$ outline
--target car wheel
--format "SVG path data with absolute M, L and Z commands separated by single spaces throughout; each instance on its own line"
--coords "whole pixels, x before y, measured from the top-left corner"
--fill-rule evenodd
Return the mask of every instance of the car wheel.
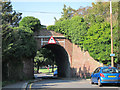
M 98 86 L 101 87 L 102 85 L 100 81 L 100 79 L 98 79 Z
M 91 84 L 94 84 L 93 80 L 92 82 L 92 77 L 91 79 Z
M 54 76 L 57 77 L 59 75 L 55 74 Z

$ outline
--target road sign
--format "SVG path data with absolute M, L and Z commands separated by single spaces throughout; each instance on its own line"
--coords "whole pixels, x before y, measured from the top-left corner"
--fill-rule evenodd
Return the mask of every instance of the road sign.
M 56 42 L 54 38 L 52 37 L 54 36 L 51 36 L 48 42 L 48 44 L 56 44 Z
M 115 56 L 115 54 L 110 54 L 110 56 Z

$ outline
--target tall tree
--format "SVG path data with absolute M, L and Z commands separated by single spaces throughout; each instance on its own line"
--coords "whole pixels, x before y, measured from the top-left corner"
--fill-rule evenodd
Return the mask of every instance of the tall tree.
M 104 1 L 100 2 L 92 3 L 92 7 L 87 9 L 87 10 L 89 14 L 87 15 L 91 15 L 92 14 L 96 16 L 101 15 L 102 15 L 104 20 L 108 22 L 110 22 L 110 3 L 108 2 L 102 2 Z M 113 24 L 117 24 L 118 20 L 118 2 L 112 2 L 112 6 L 113 16 Z
M 53 26 L 48 26 L 50 27 L 46 28 L 52 30 L 53 29 L 57 32 L 59 32 L 65 35 L 66 37 L 67 38 L 73 42 L 74 43 L 78 45 L 80 45 L 81 49 L 83 46 L 83 42 L 86 35 L 88 26 L 86 20 L 85 22 L 84 18 L 77 16 L 72 17 L 69 21 L 69 19 L 61 21 L 55 22 L 57 23 Z
M 2 42 L 3 46 L 2 44 L 3 48 L 2 47 L 3 51 L 3 54 L 6 48 L 8 48 L 9 44 L 12 42 L 14 41 L 10 39 L 13 39 L 11 38 L 12 36 L 12 34 L 11 34 L 13 30 L 12 27 L 18 26 L 18 24 L 21 18 L 22 13 L 16 13 L 16 11 L 13 11 L 12 8 L 11 2 L 2 2 L 2 33 L 3 31 L 2 36 Z M 4 58 L 3 59 L 4 61 Z
M 75 10 L 70 7 L 69 5 L 68 9 L 64 3 L 64 5 L 63 12 L 61 12 L 62 14 L 62 18 L 66 19 L 70 19 L 72 17 Z
M 17 13 L 14 11 L 13 11 L 11 2 L 10 2 L 4 1 L 6 2 L 2 2 L 2 14 L 1 12 L 2 18 L 2 66 L 4 70 L 2 70 L 3 74 L 2 72 L 3 76 L 3 80 L 6 79 L 7 79 L 8 75 L 8 70 L 7 72 L 8 68 L 8 64 L 7 64 L 10 59 L 11 58 L 6 58 L 7 56 L 6 55 L 8 54 L 5 53 L 7 49 L 11 49 L 10 48 L 11 43 L 14 41 L 12 34 L 13 30 L 12 27 L 18 26 L 18 22 L 20 21 L 22 13 Z
M 60 13 L 62 14 L 60 19 L 58 21 L 54 16 L 55 22 L 64 20 L 71 19 L 76 11 L 76 10 L 70 7 L 71 6 L 67 7 L 64 3 L 64 8 L 62 10 L 64 11 Z
M 29 27 L 33 32 L 38 31 L 39 31 L 41 27 L 42 27 L 39 19 L 31 16 L 26 16 L 28 17 L 24 17 L 20 22 L 19 25 L 25 27 Z
M 21 18 L 22 13 L 19 13 L 18 11 L 18 13 L 14 10 L 12 8 L 11 2 L 3 2 L 2 11 L 2 17 L 3 21 L 2 19 L 2 24 L 8 24 L 14 27 L 20 25 L 18 24 L 22 17 Z
M 109 2 L 95 2 L 97 3 L 92 3 L 92 7 L 88 7 L 82 8 L 82 7 L 75 11 L 72 18 L 68 19 L 58 20 L 58 22 L 54 23 L 56 24 L 52 26 L 48 26 L 47 29 L 57 31 L 55 32 L 59 32 L 63 34 L 74 43 L 78 45 L 85 50 L 89 51 L 90 55 L 95 59 L 101 62 L 105 63 L 110 64 L 110 43 L 111 45 L 110 36 L 110 25 L 109 20 L 110 22 L 110 17 Z M 114 2 L 112 3 L 113 7 L 113 29 L 114 47 L 114 52 L 118 58 L 115 57 L 114 59 L 115 63 L 118 63 L 119 61 L 119 53 L 117 53 L 119 49 L 118 48 L 119 44 L 118 27 L 118 2 Z M 65 5 L 63 9 L 66 10 L 66 6 Z M 82 17 L 82 18 L 79 17 L 83 16 Z
M 92 3 L 92 7 L 87 9 L 87 10 L 89 13 L 85 18 L 88 23 L 92 25 L 90 27 L 94 26 L 95 22 L 96 23 L 102 22 L 100 23 L 106 22 L 110 22 L 110 3 L 108 2 L 102 2 L 104 1 L 100 2 Z M 118 28 L 119 23 L 118 25 L 118 15 L 119 17 L 118 12 L 119 14 L 118 9 L 118 2 L 112 2 L 112 6 L 113 16 L 113 38 L 114 48 L 114 52 L 118 58 L 118 53 L 115 52 L 119 52 L 118 49 L 119 42 L 118 44 L 119 41 Z M 115 57 L 114 59 L 116 60 L 114 60 L 117 64 L 119 60 L 120 59 Z M 109 33 L 110 30 L 110 26 L 108 31 Z M 110 64 L 110 61 L 109 62 Z
M 101 61 L 99 62 L 110 64 L 110 55 L 109 57 L 110 53 L 110 44 L 111 46 L 110 37 L 110 32 L 109 27 L 110 29 L 110 24 L 108 23 L 99 23 L 101 22 L 97 23 L 91 26 L 88 30 L 87 35 L 84 41 L 84 49 L 88 51 L 91 56 L 96 60 Z

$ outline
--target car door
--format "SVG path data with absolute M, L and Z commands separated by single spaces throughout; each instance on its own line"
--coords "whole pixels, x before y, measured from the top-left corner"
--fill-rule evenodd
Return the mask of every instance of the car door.
M 100 68 L 97 68 L 96 72 L 94 74 L 94 79 L 95 83 L 98 83 L 98 79 L 100 75 L 99 71 L 100 73 Z
M 92 75 L 92 80 L 95 84 L 96 80 L 96 73 L 98 69 L 99 68 L 95 69 L 95 70 Z

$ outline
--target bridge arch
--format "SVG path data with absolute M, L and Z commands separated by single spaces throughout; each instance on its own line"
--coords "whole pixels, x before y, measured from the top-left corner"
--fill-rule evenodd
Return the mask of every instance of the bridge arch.
M 47 44 L 41 47 L 44 48 L 51 50 L 54 54 L 55 56 L 55 61 L 58 67 L 58 77 L 70 77 L 70 67 L 69 56 L 67 52 L 64 47 L 60 46 L 62 45 L 54 44 Z
M 58 65 L 59 78 L 60 77 L 85 77 L 90 76 L 90 72 L 91 74 L 95 68 L 103 65 L 102 63 L 98 62 L 92 58 L 88 52 L 88 51 L 81 50 L 81 48 L 77 45 L 74 44 L 62 34 L 52 31 L 49 31 L 45 29 L 41 30 L 39 31 L 41 32 L 35 33 L 35 38 L 37 42 L 37 46 L 38 50 L 43 47 L 48 49 L 53 50 L 51 51 L 55 54 L 56 58 L 56 62 Z M 57 44 L 48 44 L 48 42 L 51 36 L 55 39 L 56 43 Z
M 41 32 L 36 32 L 35 35 L 34 34 L 37 44 L 37 49 L 39 50 L 44 47 L 45 48 L 49 49 L 55 54 L 56 58 L 55 57 L 56 61 L 56 62 L 58 66 L 58 76 L 61 77 L 79 77 L 83 78 L 90 77 L 90 75 L 93 71 L 96 68 L 100 66 L 103 66 L 103 64 L 93 59 L 90 55 L 88 51 L 81 50 L 81 48 L 77 45 L 74 44 L 68 39 L 63 35 L 59 33 L 57 33 L 53 31 L 49 31 L 45 29 L 42 30 L 39 31 Z M 24 65 L 23 69 L 26 77 L 28 77 L 29 76 L 30 78 L 34 76 L 34 71 L 33 58 L 29 59 L 31 60 L 25 60 L 25 62 L 23 62 Z M 48 44 L 48 42 L 51 36 L 55 39 L 56 43 L 57 44 Z

